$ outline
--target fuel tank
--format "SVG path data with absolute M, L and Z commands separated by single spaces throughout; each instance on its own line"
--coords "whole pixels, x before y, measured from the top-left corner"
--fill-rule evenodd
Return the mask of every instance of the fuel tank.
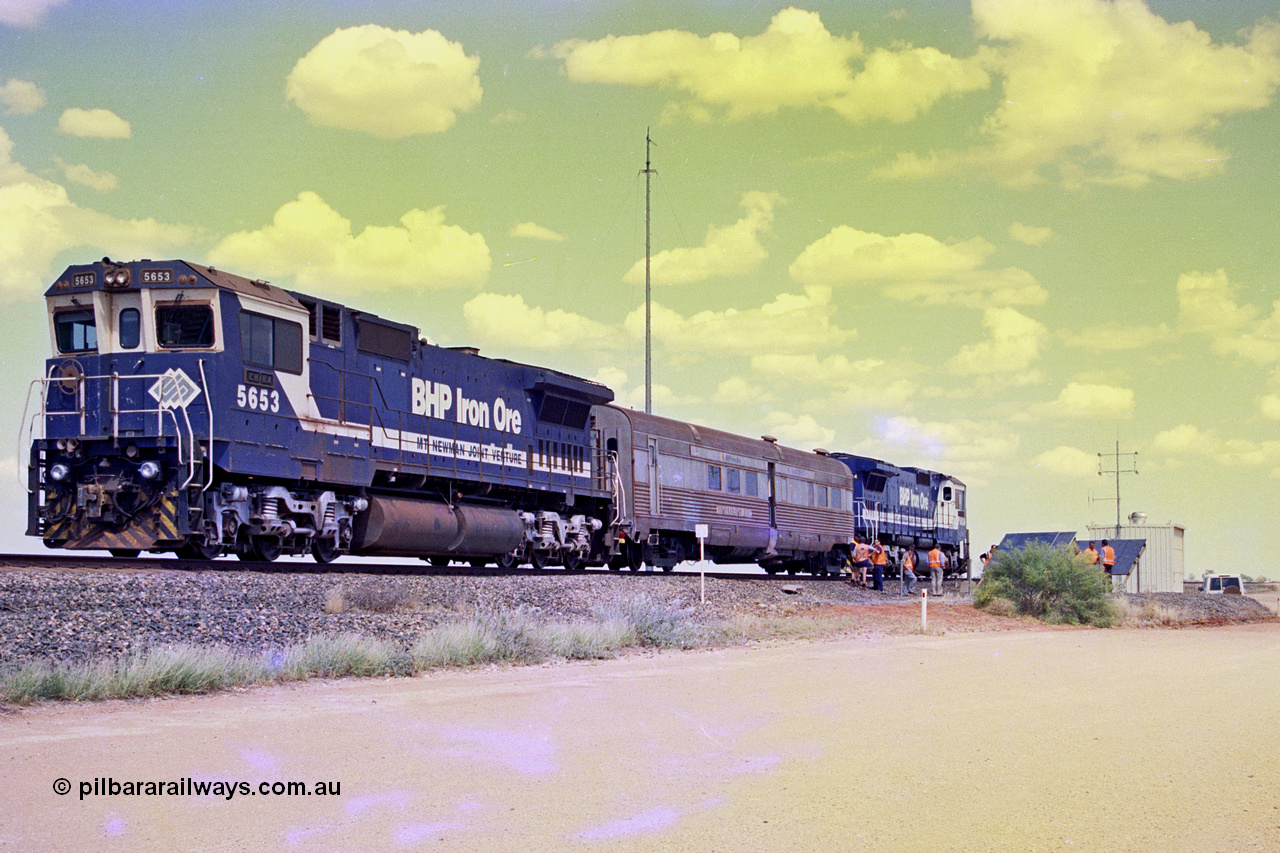
M 369 508 L 356 519 L 352 548 L 354 554 L 407 557 L 442 556 L 495 556 L 512 552 L 524 539 L 524 525 L 519 515 L 511 509 L 462 505 L 450 506 L 440 502 L 376 496 L 370 498 Z

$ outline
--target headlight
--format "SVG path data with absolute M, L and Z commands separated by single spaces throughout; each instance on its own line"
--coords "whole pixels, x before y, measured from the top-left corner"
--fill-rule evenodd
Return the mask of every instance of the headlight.
M 52 480 L 62 482 L 70 473 L 68 466 L 62 463 L 55 463 L 49 470 L 49 475 Z
M 159 464 L 153 461 L 146 461 L 139 466 L 138 471 L 141 477 L 150 480 L 156 479 L 160 475 L 161 469 Z

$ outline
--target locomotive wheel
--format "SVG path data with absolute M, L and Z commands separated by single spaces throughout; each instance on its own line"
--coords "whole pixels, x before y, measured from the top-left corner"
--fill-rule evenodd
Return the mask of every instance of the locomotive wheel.
M 620 571 L 626 563 L 625 559 L 623 555 L 618 555 L 611 558 L 607 564 L 610 571 Z
M 272 562 L 280 556 L 283 550 L 282 542 L 276 537 L 272 536 L 259 536 L 253 538 L 248 551 L 240 554 L 241 559 L 246 560 L 264 562 Z
M 563 558 L 562 563 L 565 570 L 571 572 L 581 571 L 585 568 L 582 557 L 575 551 L 566 551 Z
M 548 564 L 548 557 L 546 552 L 535 549 L 529 550 L 529 562 L 531 567 L 536 570 L 540 570 L 545 569 Z
M 507 553 L 496 558 L 496 563 L 498 567 L 505 570 L 509 570 L 516 567 L 519 563 L 519 559 L 515 554 Z
M 318 539 L 313 542 L 311 550 L 312 555 L 316 562 L 322 564 L 327 564 L 332 562 L 341 554 L 336 544 L 331 539 Z
M 140 555 L 140 549 L 117 548 L 113 548 L 108 551 L 113 557 L 120 558 L 134 558 Z
M 185 543 L 175 551 L 175 555 L 181 559 L 206 560 L 213 560 L 222 554 L 222 548 L 220 544 L 210 545 L 203 541 L 196 541 L 192 540 Z

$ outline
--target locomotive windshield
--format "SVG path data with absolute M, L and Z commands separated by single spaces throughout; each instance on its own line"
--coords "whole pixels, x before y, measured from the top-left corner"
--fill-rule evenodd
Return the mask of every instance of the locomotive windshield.
M 160 305 L 156 307 L 156 328 L 159 345 L 168 348 L 210 348 L 214 342 L 213 310 L 209 304 L 186 304 L 179 301 L 168 305 Z
M 55 338 L 59 353 L 72 353 L 97 351 L 97 336 L 94 312 L 91 308 L 59 312 L 54 316 Z

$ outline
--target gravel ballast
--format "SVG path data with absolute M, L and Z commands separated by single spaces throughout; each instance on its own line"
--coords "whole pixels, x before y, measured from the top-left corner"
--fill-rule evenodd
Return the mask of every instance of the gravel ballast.
M 538 620 L 591 620 L 600 607 L 643 596 L 657 603 L 685 610 L 691 619 L 710 622 L 739 614 L 783 616 L 835 609 L 875 617 L 882 605 L 905 604 L 893 583 L 881 594 L 836 581 L 707 578 L 705 606 L 699 603 L 700 583 L 697 575 L 591 573 L 565 576 L 379 575 L 100 570 L 96 571 L 0 571 L 0 670 L 36 660 L 82 662 L 112 659 L 151 647 L 174 644 L 217 645 L 248 652 L 286 647 L 320 634 L 357 633 L 409 645 L 422 632 L 441 623 L 486 612 L 521 609 Z M 1264 606 L 1249 597 L 1157 594 L 1156 603 L 1177 610 L 1183 623 L 1215 624 L 1276 618 Z M 943 602 L 960 603 L 968 599 L 949 595 Z

